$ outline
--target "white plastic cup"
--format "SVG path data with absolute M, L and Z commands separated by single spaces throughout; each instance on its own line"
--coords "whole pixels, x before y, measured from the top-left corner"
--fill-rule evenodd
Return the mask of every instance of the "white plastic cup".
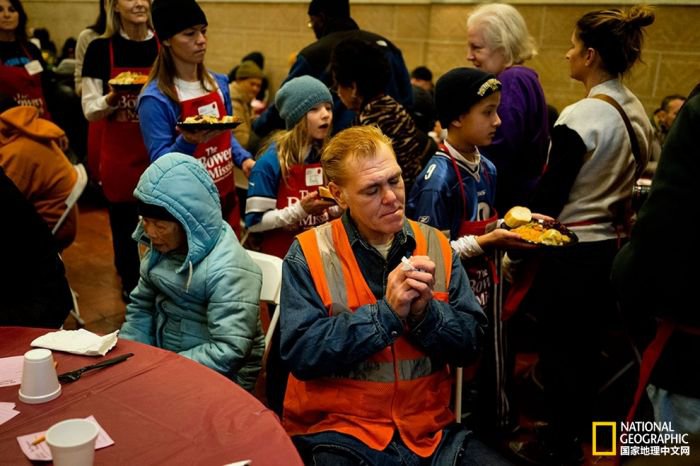
M 19 400 L 28 404 L 37 404 L 50 401 L 58 397 L 61 392 L 61 385 L 59 384 L 52 354 L 50 350 L 46 349 L 33 349 L 25 353 L 23 363 L 23 368 L 21 384 L 19 391 Z
M 46 433 L 46 440 L 51 452 L 54 466 L 93 466 L 95 445 L 99 431 L 98 427 L 94 422 L 84 419 L 69 419 L 57 423 L 50 427 Z

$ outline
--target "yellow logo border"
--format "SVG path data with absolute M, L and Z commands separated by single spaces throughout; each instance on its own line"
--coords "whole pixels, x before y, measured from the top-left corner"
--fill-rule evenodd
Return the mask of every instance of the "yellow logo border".
M 617 426 L 616 422 L 592 422 L 592 455 L 597 456 L 615 456 L 617 451 Z M 612 450 L 608 451 L 599 451 L 597 448 L 597 427 L 612 427 Z

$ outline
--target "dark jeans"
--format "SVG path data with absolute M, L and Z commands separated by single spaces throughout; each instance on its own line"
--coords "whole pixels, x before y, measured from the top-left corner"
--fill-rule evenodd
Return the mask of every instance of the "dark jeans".
M 133 203 L 109 203 L 108 208 L 114 255 L 114 261 L 117 272 L 121 279 L 123 290 L 130 292 L 136 287 L 139 277 L 139 268 L 140 262 L 137 244 L 131 237 L 138 223 L 138 216 L 137 205 L 134 201 Z
M 373 450 L 355 438 L 336 432 L 323 432 L 313 435 L 293 437 L 293 441 L 299 450 L 306 465 L 313 466 L 458 466 L 504 466 L 512 464 L 474 438 L 456 424 L 445 428 L 443 439 L 434 455 L 428 458 L 419 457 L 405 446 L 397 433 L 384 451 Z

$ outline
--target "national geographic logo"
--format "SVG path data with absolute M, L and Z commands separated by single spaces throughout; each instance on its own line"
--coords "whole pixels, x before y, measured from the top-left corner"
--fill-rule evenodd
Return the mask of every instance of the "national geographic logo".
M 690 456 L 688 433 L 676 433 L 669 422 L 647 422 L 638 421 L 634 422 L 619 422 L 619 430 L 617 422 L 592 422 L 592 456 L 614 456 L 618 454 L 622 456 Z

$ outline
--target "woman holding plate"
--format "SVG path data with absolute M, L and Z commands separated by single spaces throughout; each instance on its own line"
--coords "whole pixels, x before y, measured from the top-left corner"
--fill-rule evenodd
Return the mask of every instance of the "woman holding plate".
M 587 97 L 565 108 L 554 125 L 547 169 L 535 190 L 530 208 L 552 216 L 576 233 L 580 241 L 568 248 L 552 249 L 542 256 L 541 264 L 531 289 L 532 308 L 541 310 L 538 319 L 541 368 L 548 427 L 540 430 L 538 441 L 512 444 L 511 448 L 523 459 L 540 464 L 574 464 L 582 459 L 581 440 L 591 433 L 591 421 L 599 419 L 622 420 L 626 400 L 615 399 L 614 404 L 620 411 L 605 408 L 598 389 L 605 381 L 601 376 L 606 370 L 602 356 L 602 343 L 612 335 L 619 341 L 622 331 L 610 278 L 612 262 L 621 244 L 626 241 L 633 212 L 631 205 L 633 184 L 645 168 L 653 151 L 653 130 L 642 103 L 623 83 L 622 79 L 640 58 L 645 28 L 654 22 L 654 12 L 649 6 L 632 6 L 629 10 L 609 9 L 586 13 L 576 23 L 566 57 L 571 77 L 583 84 Z M 609 361 L 624 360 L 617 346 L 607 353 Z
M 207 18 L 195 0 L 155 0 L 153 7 L 153 19 L 157 35 L 162 45 L 143 93 L 139 98 L 138 109 L 144 139 L 151 161 L 171 152 L 190 154 L 200 160 L 214 180 L 220 195 L 224 218 L 239 235 L 240 227 L 240 213 L 235 188 L 233 164 L 241 168 L 247 177 L 255 162 L 252 157 L 235 139 L 229 125 L 219 130 L 216 123 L 210 126 L 214 129 L 190 130 L 184 125 L 178 128 L 178 123 L 195 116 L 212 116 L 220 120 L 233 112 L 226 75 L 209 72 L 204 65 L 207 42 Z
M 104 35 L 90 43 L 85 56 L 82 73 L 82 108 L 88 121 L 101 127 L 98 173 L 108 205 L 116 267 L 122 281 L 123 295 L 126 300 L 130 291 L 136 286 L 139 276 L 139 257 L 136 242 L 130 237 L 139 221 L 133 191 L 140 176 L 149 164 L 149 158 L 141 136 L 137 113 L 135 109 L 140 86 L 118 84 L 118 75 L 125 72 L 147 75 L 158 52 L 158 43 L 154 34 L 150 17 L 151 0 L 109 0 L 107 4 L 107 23 Z

